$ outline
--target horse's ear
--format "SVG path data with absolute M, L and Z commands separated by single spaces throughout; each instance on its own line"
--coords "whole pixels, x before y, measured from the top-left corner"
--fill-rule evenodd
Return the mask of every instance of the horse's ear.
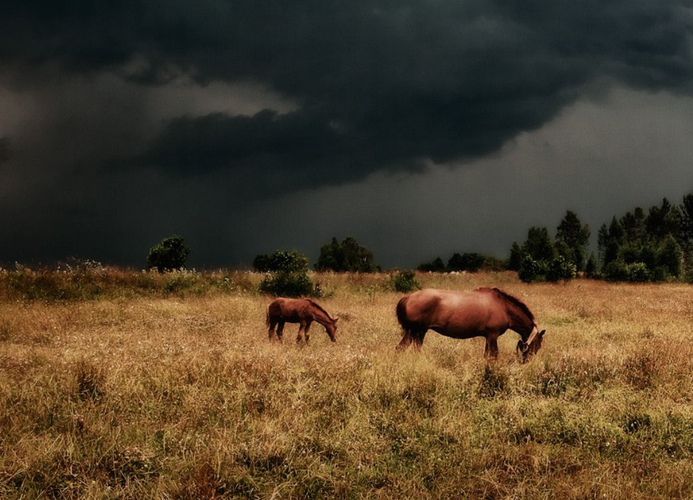
M 335 317 L 333 320 L 334 325 L 335 324 L 339 321 L 339 317 Z
M 539 333 L 539 337 L 543 337 L 546 331 L 545 329 L 543 330 Z

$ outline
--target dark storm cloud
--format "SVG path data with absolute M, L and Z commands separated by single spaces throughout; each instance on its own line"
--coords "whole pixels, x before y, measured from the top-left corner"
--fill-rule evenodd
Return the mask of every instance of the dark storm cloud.
M 5 137 L 0 137 L 0 164 L 4 163 L 10 159 L 10 151 L 9 138 Z
M 73 253 L 131 263 L 161 237 L 176 231 L 189 235 L 202 262 L 234 263 L 236 245 L 248 245 L 258 231 L 241 223 L 261 203 L 288 214 L 293 210 L 276 196 L 305 188 L 348 184 L 378 172 L 421 172 L 430 162 L 460 165 L 482 160 L 522 133 L 544 126 L 569 105 L 614 86 L 691 95 L 693 10 L 687 1 L 491 1 L 425 0 L 335 1 L 203 0 L 192 3 L 179 0 L 49 1 L 27 0 L 0 4 L 0 175 L 0 259 L 60 257 Z M 293 231 L 289 215 L 285 225 L 269 234 Z
M 481 156 L 494 151 L 519 132 L 539 128 L 594 80 L 607 78 L 640 88 L 688 91 L 693 74 L 691 33 L 693 14 L 686 1 L 590 1 L 473 2 L 420 0 L 327 2 L 323 0 L 286 2 L 238 0 L 195 2 L 16 2 L 0 20 L 0 60 L 26 74 L 49 65 L 63 71 L 87 74 L 108 70 L 139 84 L 162 85 L 183 73 L 202 84 L 213 81 L 252 81 L 264 84 L 298 103 L 298 110 L 282 116 L 266 110 L 250 118 L 217 114 L 199 117 L 185 116 L 171 120 L 151 144 L 148 153 L 137 157 L 144 165 L 179 175 L 197 175 L 220 169 L 238 170 L 252 184 L 262 185 L 269 174 L 285 186 L 292 177 L 318 185 L 361 179 L 375 170 L 420 168 L 424 159 L 440 162 Z

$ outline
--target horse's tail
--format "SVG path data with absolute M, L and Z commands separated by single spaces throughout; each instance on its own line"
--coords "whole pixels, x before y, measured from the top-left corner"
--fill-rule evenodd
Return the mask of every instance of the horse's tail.
M 400 299 L 397 304 L 396 309 L 396 315 L 399 323 L 403 329 L 408 330 L 409 322 L 407 318 L 406 309 L 406 305 L 409 298 L 410 297 L 406 296 Z
M 268 306 L 266 313 L 266 324 L 269 328 L 270 324 L 270 313 L 269 308 Z

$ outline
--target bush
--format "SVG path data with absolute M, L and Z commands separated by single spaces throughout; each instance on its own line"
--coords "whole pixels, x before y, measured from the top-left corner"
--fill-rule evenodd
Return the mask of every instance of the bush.
M 299 252 L 295 251 L 286 251 L 278 250 L 273 253 L 268 255 L 260 255 L 256 256 L 253 262 L 254 269 L 259 272 L 283 272 L 288 273 L 301 272 L 305 273 L 308 269 L 308 258 Z
M 156 245 L 151 248 L 147 257 L 147 269 L 156 269 L 160 272 L 170 271 L 184 268 L 187 260 L 191 252 L 190 248 L 186 245 L 183 237 L 177 235 L 173 235 L 163 239 Z
M 267 275 L 260 283 L 258 288 L 261 293 L 277 296 L 293 297 L 310 296 L 316 296 L 316 290 L 309 276 L 305 272 L 280 272 Z
M 395 291 L 403 293 L 408 293 L 421 288 L 420 283 L 416 280 L 414 271 L 398 271 L 395 275 L 391 275 L 391 284 Z
M 652 277 L 652 276 L 646 264 L 642 262 L 636 262 L 627 264 L 620 259 L 618 259 L 611 262 L 605 267 L 604 276 L 607 281 L 648 282 Z
M 546 279 L 553 282 L 564 281 L 568 281 L 576 277 L 577 273 L 576 264 L 568 261 L 564 256 L 560 255 L 553 259 L 549 267 L 546 275 Z
M 527 254 L 522 260 L 522 262 L 518 271 L 518 276 L 520 280 L 526 283 L 529 283 L 538 279 L 541 277 L 541 269 L 539 263 Z
M 605 266 L 604 271 L 604 276 L 607 281 L 628 281 L 628 272 L 627 265 L 621 259 L 617 259 L 610 262 Z
M 633 282 L 645 282 L 650 281 L 651 276 L 648 268 L 645 263 L 641 262 L 638 262 L 630 264 L 626 266 L 628 278 L 628 281 Z

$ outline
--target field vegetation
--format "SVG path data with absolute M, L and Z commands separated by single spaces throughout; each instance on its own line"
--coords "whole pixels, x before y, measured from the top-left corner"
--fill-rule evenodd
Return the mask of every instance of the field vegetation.
M 319 301 L 340 320 L 336 345 L 314 324 L 309 346 L 301 347 L 290 341 L 298 326 L 288 324 L 283 345 L 267 342 L 264 311 L 271 298 L 256 292 L 264 274 L 245 272 L 196 273 L 188 271 L 160 274 L 100 268 L 56 271 L 0 271 L 0 498 L 564 498 L 693 498 L 693 287 L 680 283 L 619 284 L 579 279 L 565 284 L 519 282 L 515 273 L 416 274 L 423 287 L 469 290 L 479 286 L 498 286 L 526 301 L 547 333 L 541 353 L 523 366 L 513 353 L 517 337 L 512 331 L 501 337 L 499 361 L 489 364 L 483 360 L 483 339 L 457 341 L 429 332 L 421 352 L 395 353 L 400 334 L 393 310 L 399 297 L 388 274 L 310 274 L 325 295 Z

